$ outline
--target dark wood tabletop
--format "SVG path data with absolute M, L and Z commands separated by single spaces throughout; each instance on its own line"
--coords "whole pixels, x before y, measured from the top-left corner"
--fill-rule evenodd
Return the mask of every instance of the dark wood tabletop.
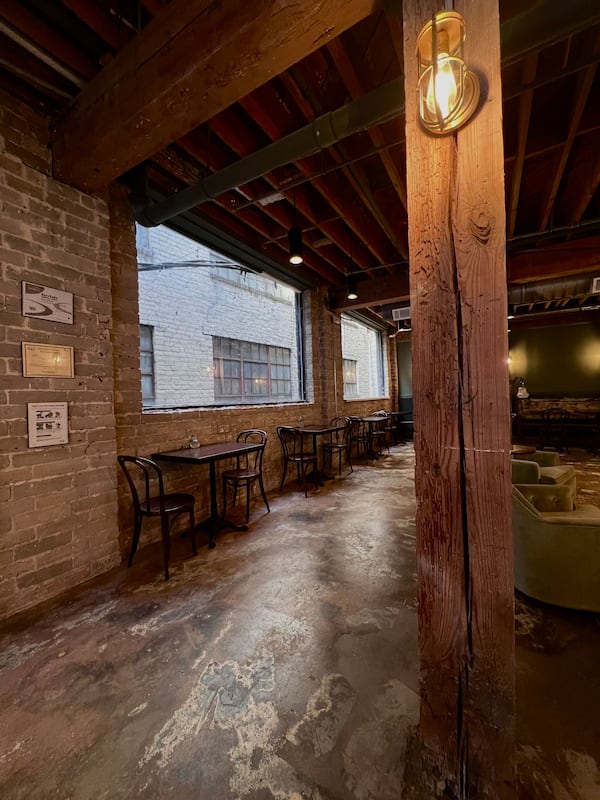
M 324 485 L 324 481 L 332 477 L 325 474 L 319 462 L 318 455 L 319 455 L 316 440 L 318 436 L 332 433 L 337 430 L 341 430 L 345 427 L 342 423 L 333 425 L 327 422 L 315 423 L 308 423 L 300 425 L 290 426 L 303 435 L 311 436 L 313 441 L 313 451 L 317 457 L 316 472 L 316 480 L 320 485 Z
M 265 445 L 257 442 L 240 442 L 230 441 L 213 443 L 193 448 L 185 448 L 153 454 L 152 458 L 157 461 L 163 461 L 184 464 L 208 464 L 210 481 L 210 516 L 196 527 L 208 529 L 209 539 L 209 548 L 215 548 L 217 531 L 227 528 L 238 530 L 247 530 L 247 525 L 239 525 L 220 516 L 218 512 L 216 472 L 215 463 L 219 460 L 258 450 Z
M 175 462 L 190 463 L 206 463 L 246 452 L 251 452 L 259 449 L 262 445 L 258 443 L 228 442 L 218 442 L 213 444 L 202 445 L 196 448 L 186 448 L 170 451 L 166 451 L 153 454 L 152 458 L 155 460 L 163 460 Z

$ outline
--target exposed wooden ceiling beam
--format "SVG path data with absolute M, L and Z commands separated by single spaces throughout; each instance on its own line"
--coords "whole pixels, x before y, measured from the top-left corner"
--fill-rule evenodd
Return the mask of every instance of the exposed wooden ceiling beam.
M 511 257 L 508 261 L 508 283 L 525 283 L 531 281 L 563 276 L 571 274 L 600 271 L 600 236 L 564 242 L 551 247 L 546 247 L 538 252 L 532 251 Z
M 89 0 L 63 0 L 63 4 L 67 7 L 102 38 L 113 50 L 119 50 L 125 43 L 131 39 L 134 32 L 128 27 L 119 24 L 116 16 L 96 3 Z
M 91 78 L 97 71 L 97 65 L 74 44 L 58 33 L 35 14 L 26 8 L 16 0 L 2 0 L 0 7 L 0 18 L 19 31 L 39 48 L 47 53 L 54 59 L 64 65 L 79 76 L 87 79 Z
M 257 212 L 253 204 L 237 211 L 238 219 L 263 237 L 265 243 L 269 241 L 274 242 L 273 230 L 268 230 L 269 220 L 276 221 L 276 231 L 291 226 L 292 220 L 285 217 L 285 209 L 280 208 L 277 202 L 262 208 L 257 206 L 260 211 L 260 217 L 256 216 Z M 305 246 L 305 262 L 328 283 L 336 282 L 339 276 L 319 253 L 309 252 Z M 187 153 L 198 162 L 206 165 L 206 151 L 202 151 L 195 142 L 193 135 L 183 139 L 181 145 Z M 175 174 L 177 169 L 181 180 L 193 183 L 197 178 L 191 179 L 185 175 L 183 160 L 170 153 L 164 165 L 165 170 Z M 228 163 L 218 147 L 213 140 L 210 154 L 213 167 L 222 168 Z M 234 206 L 235 199 L 232 192 L 215 199 L 211 205 L 218 205 L 224 208 Z M 278 261 L 285 260 L 284 254 L 287 250 L 287 236 L 285 243 L 275 242 L 277 249 L 274 259 Z M 213 126 L 226 125 L 227 111 L 225 115 L 221 115 L 213 120 Z M 161 159 L 161 153 L 154 157 L 155 163 Z M 231 131 L 231 126 L 225 129 Z M 202 205 L 203 211 L 207 205 Z
M 387 263 L 396 259 L 389 240 L 380 227 L 373 226 L 368 215 L 363 214 L 360 204 L 362 198 L 355 185 L 350 184 L 342 169 L 342 176 L 338 173 L 329 173 L 326 178 L 314 174 L 314 162 L 308 157 L 295 162 L 295 166 L 303 176 L 312 176 L 311 185 L 346 223 L 348 228 L 372 255 L 376 262 Z M 272 113 L 252 95 L 242 99 L 241 104 L 251 117 L 259 122 L 262 129 L 275 141 L 281 139 L 284 134 L 278 114 L 277 104 L 275 94 L 271 103 Z M 346 237 L 346 244 L 336 236 L 338 245 L 349 254 L 350 237 Z M 310 218 L 311 214 L 307 208 L 302 208 L 303 212 Z
M 53 140 L 55 177 L 88 191 L 97 190 L 260 86 L 374 11 L 375 0 L 280 0 L 275 14 L 271 0 L 240 1 L 226 4 L 202 0 L 174 0 L 86 86 L 55 130 Z
M 409 300 L 409 283 L 408 270 L 404 269 L 391 275 L 366 281 L 361 281 L 358 286 L 359 297 L 355 300 L 348 300 L 344 287 L 329 289 L 329 309 L 335 311 L 339 311 L 356 309 Z
M 566 141 L 562 146 L 559 160 L 540 220 L 538 229 L 542 231 L 546 229 L 565 170 L 579 126 L 594 80 L 597 67 L 594 65 L 587 68 L 582 74 L 579 81 L 577 96 L 574 100 L 569 119 L 569 127 Z M 600 36 L 597 41 L 600 42 Z
M 328 45 L 329 52 L 345 84 L 353 98 L 361 96 L 365 91 L 355 66 L 347 50 L 343 45 L 342 41 L 339 37 Z M 401 173 L 400 166 L 389 151 L 381 149 L 380 157 L 385 167 L 387 173 L 404 209 L 406 209 L 406 188 L 404 179 Z M 375 203 L 371 203 L 371 211 L 378 219 L 379 223 L 404 258 L 408 255 L 406 242 L 401 242 L 395 231 L 391 230 L 387 224 L 380 219 L 383 215 L 378 214 L 378 210 Z M 372 128 L 367 132 L 376 148 L 384 148 L 386 141 L 380 128 Z
M 527 136 L 530 120 L 533 95 L 533 90 L 528 90 L 521 95 L 519 99 L 518 142 L 516 160 L 512 170 L 507 230 L 508 237 L 514 236 L 523 169 L 526 154 Z M 528 83 L 534 79 L 537 69 L 537 54 L 531 54 L 524 60 L 523 71 L 523 82 Z
M 538 51 L 558 41 L 588 29 L 600 21 L 600 4 L 587 0 L 571 0 L 567 3 L 560 3 L 555 0 L 541 0 L 531 7 L 502 23 L 501 30 L 501 55 L 503 67 L 520 58 L 527 53 Z

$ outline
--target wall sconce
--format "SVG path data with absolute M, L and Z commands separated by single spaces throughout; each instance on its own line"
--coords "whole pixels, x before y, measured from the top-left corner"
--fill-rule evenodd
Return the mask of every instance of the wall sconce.
M 296 265 L 303 263 L 302 244 L 302 232 L 296 225 L 296 209 L 295 188 L 293 191 L 294 223 L 293 227 L 289 229 L 288 233 L 289 249 L 289 263 Z
M 355 276 L 349 275 L 347 279 L 347 299 L 352 300 L 358 299 L 357 284 Z
M 419 74 L 417 88 L 418 92 L 419 114 L 422 124 L 427 131 L 436 135 L 443 135 L 452 132 L 467 122 L 476 110 L 480 95 L 479 81 L 476 75 L 468 70 L 463 58 L 463 44 L 465 36 L 464 19 L 460 13 L 453 11 L 437 12 L 422 29 L 417 39 L 418 70 Z

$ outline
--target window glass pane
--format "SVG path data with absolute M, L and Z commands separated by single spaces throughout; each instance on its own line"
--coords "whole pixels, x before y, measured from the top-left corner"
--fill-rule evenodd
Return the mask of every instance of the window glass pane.
M 153 335 L 153 330 L 152 326 L 144 325 L 140 325 L 140 366 L 141 378 L 142 400 L 144 404 L 153 404 L 155 395 L 154 390 L 154 358 Z
M 381 331 L 354 318 L 342 314 L 342 349 L 344 384 L 344 398 L 348 399 L 357 398 L 377 398 L 386 396 L 386 368 L 384 356 L 384 339 Z
M 216 404 L 297 401 L 305 399 L 302 393 L 305 355 L 300 351 L 302 341 L 300 303 L 296 290 L 270 278 L 266 273 L 256 274 L 189 238 L 161 225 L 138 233 L 139 301 L 142 380 L 144 404 L 150 397 L 154 408 L 210 406 Z M 286 365 L 287 372 L 274 374 L 271 370 L 279 365 Z

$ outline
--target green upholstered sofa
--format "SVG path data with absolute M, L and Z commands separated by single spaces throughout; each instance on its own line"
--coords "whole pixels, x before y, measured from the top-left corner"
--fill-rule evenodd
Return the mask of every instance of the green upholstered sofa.
M 574 500 L 576 489 L 576 474 L 573 466 L 560 463 L 559 453 L 554 452 L 537 452 L 521 457 L 516 456 L 512 458 L 512 484 L 537 484 L 564 485 L 569 486 Z
M 568 608 L 600 612 L 600 508 L 590 505 L 582 505 L 573 511 L 569 487 L 562 485 L 527 484 L 512 486 L 515 587 L 521 592 L 540 601 Z

